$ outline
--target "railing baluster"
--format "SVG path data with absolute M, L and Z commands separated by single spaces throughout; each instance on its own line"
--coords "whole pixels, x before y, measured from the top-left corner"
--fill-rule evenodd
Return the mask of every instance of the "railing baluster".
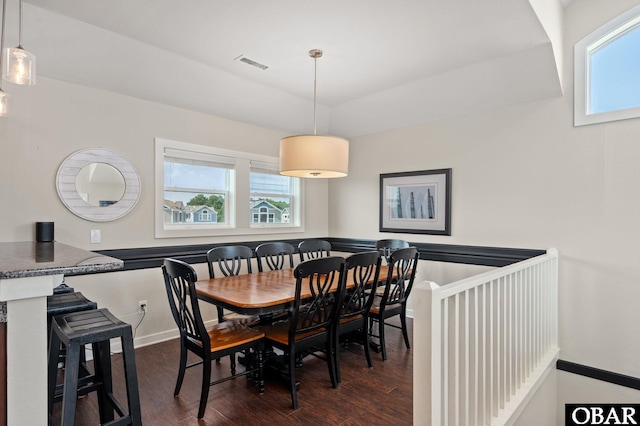
M 449 338 L 448 340 L 449 333 L 449 329 L 448 325 L 449 321 L 449 314 L 448 312 L 449 298 L 443 300 L 442 320 L 443 324 L 442 338 L 443 342 L 442 348 L 443 352 L 443 372 L 444 376 L 442 380 L 443 392 L 442 391 L 443 406 L 442 422 L 443 426 L 448 426 L 448 420 L 450 416 L 449 409 Z
M 454 297 L 454 329 L 453 331 L 454 337 L 454 405 L 453 409 L 454 421 L 454 426 L 460 426 L 460 421 L 459 415 L 460 411 L 460 341 L 460 337 L 459 333 L 460 329 L 460 325 L 459 292 Z

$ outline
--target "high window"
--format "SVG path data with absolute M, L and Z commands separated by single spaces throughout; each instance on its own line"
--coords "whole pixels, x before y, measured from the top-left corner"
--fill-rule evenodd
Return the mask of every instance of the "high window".
M 155 229 L 157 238 L 196 236 L 253 234 L 303 231 L 301 205 L 301 179 L 278 175 L 278 158 L 160 139 L 156 139 L 156 198 Z
M 640 6 L 636 6 L 593 32 L 576 44 L 574 55 L 575 65 L 574 122 L 575 126 L 640 117 Z

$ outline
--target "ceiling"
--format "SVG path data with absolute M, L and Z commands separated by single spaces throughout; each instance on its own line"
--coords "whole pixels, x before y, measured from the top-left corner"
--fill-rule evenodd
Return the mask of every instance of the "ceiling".
M 490 108 L 562 94 L 551 40 L 530 0 L 234 0 L 108 0 L 24 0 L 22 45 L 37 56 L 38 75 L 121 93 L 140 98 L 296 134 L 313 132 L 313 101 L 314 61 L 308 55 L 309 49 L 322 49 L 325 55 L 317 61 L 317 111 L 318 133 L 329 133 L 349 138 Z M 17 44 L 17 1 L 8 3 L 6 46 Z M 236 60 L 240 55 L 269 67 L 264 71 Z

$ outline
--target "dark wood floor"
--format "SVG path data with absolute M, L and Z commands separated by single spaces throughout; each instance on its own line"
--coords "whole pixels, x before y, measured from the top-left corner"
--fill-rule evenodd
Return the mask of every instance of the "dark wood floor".
M 169 425 L 398 425 L 412 425 L 412 350 L 405 350 L 400 331 L 387 326 L 387 341 L 388 361 L 382 362 L 380 354 L 372 353 L 374 366 L 371 370 L 367 367 L 362 346 L 355 344 L 341 350 L 342 382 L 337 389 L 332 389 L 325 361 L 311 357 L 305 358 L 304 365 L 295 371 L 300 382 L 298 410 L 292 410 L 289 390 L 277 379 L 267 379 L 265 393 L 259 394 L 253 383 L 242 377 L 211 387 L 205 417 L 199 422 L 196 417 L 199 399 L 201 367 L 194 367 L 188 370 L 179 397 L 173 397 L 178 361 L 178 341 L 174 340 L 136 349 L 136 359 L 143 424 L 156 426 Z M 76 425 L 90 425 L 99 423 L 95 393 L 78 400 Z M 126 396 L 122 385 L 122 357 L 118 354 L 112 356 L 114 372 L 114 388 L 117 397 L 126 404 Z M 219 365 L 214 364 L 213 375 L 219 372 L 220 377 L 230 370 L 227 356 Z M 54 406 L 54 420 L 59 423 L 60 403 Z M 412 321 L 409 319 L 409 329 L 411 337 Z

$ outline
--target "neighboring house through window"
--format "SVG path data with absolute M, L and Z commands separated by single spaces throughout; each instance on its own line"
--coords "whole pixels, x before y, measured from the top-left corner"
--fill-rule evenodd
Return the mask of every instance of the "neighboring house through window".
M 157 238 L 194 236 L 256 234 L 283 232 L 304 232 L 302 221 L 302 179 L 282 176 L 278 172 L 278 158 L 156 138 L 156 198 L 157 202 L 155 226 Z

